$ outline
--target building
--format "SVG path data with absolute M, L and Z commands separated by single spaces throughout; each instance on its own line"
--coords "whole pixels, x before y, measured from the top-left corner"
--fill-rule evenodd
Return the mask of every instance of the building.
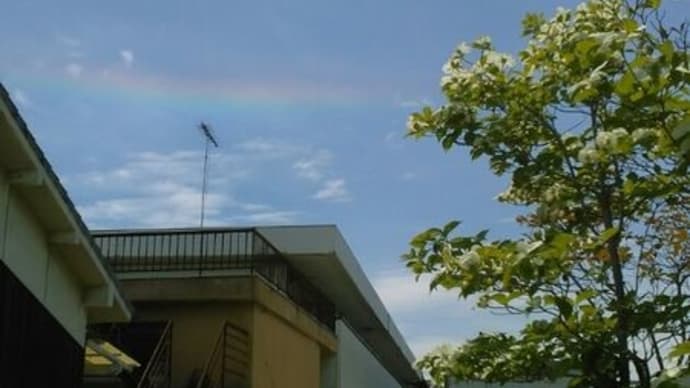
M 318 388 L 419 387 L 425 384 L 412 366 L 414 357 L 336 226 L 286 226 L 280 227 L 129 230 L 96 231 L 92 234 L 119 278 L 125 295 L 135 308 L 136 314 L 131 324 L 95 325 L 92 331 L 132 356 L 142 366 L 126 377 L 141 387 L 245 387 Z M 114 382 L 111 375 L 94 373 L 86 377 L 87 388 Z
M 76 387 L 80 384 L 86 343 L 87 323 L 127 321 L 130 317 L 130 309 L 120 294 L 116 283 L 73 205 L 2 85 L 0 85 L 0 387 L 14 388 L 55 387 Z

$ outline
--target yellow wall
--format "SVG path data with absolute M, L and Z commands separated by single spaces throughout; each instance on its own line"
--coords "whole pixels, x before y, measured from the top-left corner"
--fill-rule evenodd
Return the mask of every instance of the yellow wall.
M 44 231 L 35 216 L 23 200 L 21 194 L 14 186 L 9 187 L 0 172 L 0 226 L 0 258 L 31 292 L 52 314 L 79 344 L 84 344 L 86 329 L 86 313 L 82 300 L 82 287 L 69 270 L 61 257 L 49 245 Z
M 255 306 L 254 312 L 252 368 L 252 388 L 318 388 L 320 380 L 320 346 L 313 340 L 308 338 L 290 326 L 271 312 L 260 306 Z
M 228 321 L 246 330 L 250 329 L 252 325 L 252 306 L 246 303 L 210 302 L 178 302 L 176 303 L 139 303 L 135 305 L 135 321 L 173 321 L 172 342 L 172 387 L 181 388 L 186 386 L 195 369 L 202 369 L 211 353 L 220 333 L 223 323 Z
M 338 344 L 334 334 L 325 328 L 282 294 L 269 286 L 259 277 L 243 277 L 167 279 L 130 279 L 122 281 L 123 290 L 134 304 L 136 313 L 135 321 L 173 321 L 173 388 L 184 388 L 195 368 L 202 368 L 212 350 L 224 322 L 228 321 L 248 331 L 251 345 L 251 388 L 320 388 L 320 361 L 323 354 L 333 354 Z

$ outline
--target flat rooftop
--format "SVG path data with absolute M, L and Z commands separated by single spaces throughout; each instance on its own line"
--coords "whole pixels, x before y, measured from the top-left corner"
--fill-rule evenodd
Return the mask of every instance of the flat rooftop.
M 394 378 L 404 386 L 417 386 L 423 381 L 413 367 L 414 356 L 394 322 L 336 225 L 285 226 L 260 226 L 245 228 L 208 228 L 99 230 L 91 232 L 99 245 L 110 244 L 102 247 L 105 257 L 127 256 L 126 252 L 141 249 L 136 243 L 131 243 L 125 248 L 124 237 L 148 238 L 149 244 L 157 244 L 159 249 L 166 249 L 174 256 L 187 256 L 191 254 L 188 250 L 205 250 L 215 259 L 209 262 L 213 269 L 219 268 L 218 260 L 225 256 L 228 266 L 253 257 L 265 257 L 273 250 L 277 251 L 288 264 L 333 304 L 338 315 L 346 320 L 351 327 Z M 184 247 L 178 247 L 180 240 L 174 243 L 161 237 L 167 235 L 208 236 L 199 238 L 197 245 L 192 237 L 184 237 Z M 144 272 L 157 271 L 156 267 L 151 267 L 144 256 L 139 256 L 134 264 L 144 266 L 137 269 Z M 116 272 L 121 273 L 123 269 L 132 272 L 131 260 L 126 263 L 112 263 Z M 247 237 L 248 231 L 256 233 L 255 237 Z M 200 261 L 192 261 L 190 265 L 199 266 Z M 238 236 L 227 237 L 233 233 Z

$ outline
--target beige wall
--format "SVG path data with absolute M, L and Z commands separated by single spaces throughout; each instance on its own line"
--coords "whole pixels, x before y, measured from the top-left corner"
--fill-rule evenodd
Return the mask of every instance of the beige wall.
M 212 350 L 224 321 L 228 321 L 248 331 L 250 335 L 251 349 L 251 388 L 320 388 L 320 361 L 322 356 L 332 354 L 338 345 L 334 335 L 283 295 L 255 276 L 226 277 L 203 278 L 128 279 L 122 281 L 123 290 L 134 304 L 136 313 L 135 320 L 160 321 L 173 320 L 173 388 L 184 388 L 195 368 L 202 368 Z
M 252 388 L 319 388 L 320 382 L 320 347 L 316 342 L 297 331 L 271 312 L 260 306 L 256 306 L 254 310 L 253 345 L 252 363 L 253 367 L 252 376 Z
M 49 246 L 44 232 L 35 216 L 28 207 L 15 187 L 9 187 L 0 173 L 0 258 L 8 267 L 24 284 L 38 300 L 42 302 L 53 315 L 80 345 L 84 343 L 86 328 L 86 313 L 83 306 L 81 285 L 77 282 L 59 255 Z
M 224 322 L 228 321 L 246 330 L 251 329 L 253 309 L 249 303 L 209 302 L 182 302 L 168 303 L 139 303 L 135 305 L 136 314 L 135 321 L 173 321 L 172 334 L 172 387 L 185 388 L 195 369 L 202 369 L 210 355 L 217 340 Z

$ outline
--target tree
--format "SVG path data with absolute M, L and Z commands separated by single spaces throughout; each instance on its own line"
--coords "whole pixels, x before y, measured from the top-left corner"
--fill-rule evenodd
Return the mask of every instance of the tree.
M 528 14 L 523 20 L 523 34 L 528 42 L 517 58 L 496 51 L 488 37 L 459 45 L 448 61 L 440 84 L 447 103 L 437 108 L 426 107 L 408 118 L 408 135 L 414 138 L 434 137 L 446 151 L 457 148 L 468 150 L 473 159 L 487 159 L 493 174 L 510 177 L 510 187 L 497 197 L 500 202 L 519 207 L 523 213 L 516 220 L 526 232 L 518 238 L 489 241 L 487 230 L 465 236 L 457 234 L 458 221 L 424 231 L 412 239 L 410 251 L 402 257 L 413 273 L 432 275 L 431 287 L 457 290 L 462 297 L 476 296 L 480 307 L 531 316 L 532 321 L 517 334 L 482 334 L 452 352 L 428 354 L 419 364 L 438 382 L 446 377 L 500 381 L 571 377 L 572 386 L 619 387 L 648 387 L 655 374 L 666 376 L 673 367 L 687 369 L 690 260 L 687 255 L 690 200 L 687 153 L 690 149 L 690 60 L 687 22 L 673 28 L 666 24 L 659 0 L 589 0 L 573 10 L 559 9 L 550 20 L 539 14 Z

